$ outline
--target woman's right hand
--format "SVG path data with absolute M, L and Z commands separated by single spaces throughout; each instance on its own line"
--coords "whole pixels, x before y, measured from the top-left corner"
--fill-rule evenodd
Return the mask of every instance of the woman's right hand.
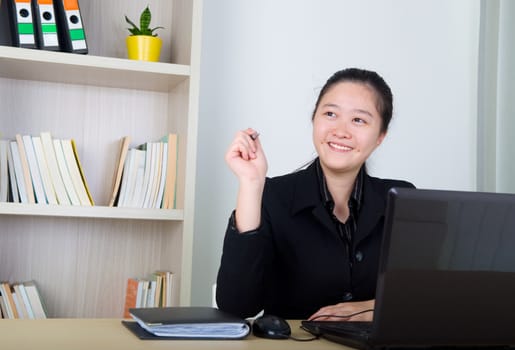
M 237 133 L 225 156 L 226 163 L 238 178 L 239 185 L 235 215 L 235 223 L 236 227 L 240 233 L 256 230 L 260 226 L 262 197 L 267 171 L 267 161 L 258 137 L 260 135 L 253 129 L 250 128 Z
M 258 132 L 251 128 L 238 132 L 225 155 L 225 160 L 229 167 L 238 178 L 240 181 L 260 182 L 264 182 L 267 171 L 267 161 L 260 142 Z

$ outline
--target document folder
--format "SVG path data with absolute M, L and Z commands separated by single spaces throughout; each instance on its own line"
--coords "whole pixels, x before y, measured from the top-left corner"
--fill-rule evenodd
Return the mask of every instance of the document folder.
M 30 0 L 2 0 L 1 13 L 7 13 L 9 25 L 10 37 L 10 44 L 15 47 L 32 48 L 37 48 L 34 18 L 33 11 Z
M 55 12 L 53 2 L 53 0 L 33 0 L 32 4 L 33 6 L 33 11 L 35 19 L 35 28 L 37 43 L 39 49 L 56 51 L 60 50 Z
M 249 323 L 245 320 L 227 313 L 215 308 L 207 307 L 159 307 L 154 308 L 133 308 L 129 309 L 130 314 L 136 322 L 128 321 L 122 321 L 123 324 L 140 339 L 241 339 L 246 337 L 250 332 L 250 328 Z
M 59 39 L 59 43 L 62 51 L 84 54 L 88 53 L 85 31 L 79 7 L 78 0 L 54 0 L 54 7 L 57 17 L 57 22 Z

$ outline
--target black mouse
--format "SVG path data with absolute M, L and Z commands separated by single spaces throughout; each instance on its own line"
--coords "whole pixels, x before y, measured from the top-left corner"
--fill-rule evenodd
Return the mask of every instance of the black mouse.
M 269 314 L 265 314 L 255 319 L 252 326 L 253 334 L 258 337 L 276 339 L 288 339 L 291 333 L 291 329 L 288 323 L 283 319 L 279 317 Z

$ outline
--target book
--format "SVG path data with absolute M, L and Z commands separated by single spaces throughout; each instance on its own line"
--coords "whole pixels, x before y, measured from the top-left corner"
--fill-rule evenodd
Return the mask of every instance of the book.
M 16 308 L 20 319 L 28 319 L 29 317 L 28 311 L 25 304 L 18 284 L 15 284 L 11 286 L 14 291 L 12 293 Z
M 29 135 L 23 135 L 22 138 L 26 156 L 27 161 L 29 168 L 31 178 L 35 196 L 36 203 L 45 204 L 47 203 L 45 192 L 43 186 L 43 182 L 40 173 L 31 136 Z M 21 155 L 21 149 L 20 152 Z
M 16 203 L 20 202 L 20 201 L 17 182 L 16 177 L 14 166 L 14 162 L 12 152 L 10 145 L 10 142 L 8 142 L 8 150 L 7 154 L 8 160 L 9 186 L 10 192 L 10 197 L 11 201 Z
M 35 317 L 31 304 L 24 286 L 21 282 L 20 284 L 15 285 L 15 288 L 18 287 L 19 293 L 18 295 L 21 295 L 21 297 L 28 315 L 29 320 L 30 319 L 34 319 Z
M 80 203 L 76 194 L 69 195 L 67 191 L 57 158 L 56 150 L 55 150 L 53 141 L 50 132 L 40 132 L 40 138 L 42 143 L 44 154 L 46 158 L 51 181 L 55 191 L 57 202 L 61 205 L 71 205 L 69 204 L 79 205 Z M 62 151 L 61 154 L 62 157 Z
M 129 308 L 135 308 L 136 306 L 137 294 L 139 281 L 135 278 L 129 278 L 127 282 L 125 301 L 124 309 L 124 313 L 123 317 L 126 318 L 130 318 Z
M 33 281 L 23 282 L 23 287 L 25 290 L 29 300 L 32 309 L 34 314 L 34 319 L 43 319 L 47 318 L 46 309 L 35 282 Z
M 74 141 L 71 139 L 64 139 L 60 141 L 61 145 L 66 162 L 69 173 L 75 190 L 78 195 L 81 205 L 85 206 L 89 206 L 94 205 L 89 189 L 78 158 Z M 56 146 L 54 143 L 54 147 Z
M 156 195 L 153 199 L 152 208 L 162 208 L 166 179 L 166 174 L 168 158 L 168 148 L 166 143 L 160 142 L 159 145 L 161 163 L 158 171 L 159 175 L 159 181 Z
M 16 181 L 16 185 L 19 196 L 19 201 L 22 203 L 29 203 L 25 179 L 25 173 L 23 167 L 21 163 L 21 157 L 19 151 L 18 143 L 15 141 L 10 142 L 11 150 L 11 154 L 13 161 L 13 167 L 10 169 L 14 169 Z
M 133 207 L 137 208 L 140 207 L 141 198 L 143 195 L 143 188 L 144 184 L 145 170 L 147 158 L 147 153 L 148 153 L 146 149 L 138 149 L 136 160 L 136 163 L 132 163 L 137 167 L 132 169 L 135 171 L 134 187 L 128 189 L 130 190 L 129 195 L 131 198 L 130 202 L 127 206 Z
M 143 177 L 143 173 L 145 157 L 146 151 L 135 148 L 129 150 L 128 161 L 127 166 L 124 170 L 124 177 L 126 177 L 126 182 L 122 181 L 122 193 L 121 198 L 122 200 L 118 202 L 118 207 L 129 207 L 133 206 L 133 201 L 137 193 L 136 189 L 138 181 L 142 183 Z
M 16 134 L 15 138 L 17 146 L 17 158 L 20 160 L 21 168 L 20 178 L 23 182 L 24 186 L 25 202 L 32 204 L 36 202 L 34 194 L 34 189 L 32 184 L 31 175 L 28 162 L 25 148 L 23 140 L 21 134 Z M 14 155 L 14 149 L 13 151 L 13 157 Z
M 76 160 L 76 164 L 77 166 L 88 197 L 89 199 L 89 203 L 90 205 L 94 205 L 94 201 L 90 192 L 89 188 L 82 165 L 80 161 L 78 152 L 77 147 L 75 141 L 73 139 L 69 140 L 63 140 L 63 145 L 67 142 L 69 141 L 71 145 L 75 160 Z M 65 149 L 64 146 L 63 146 L 63 150 Z
M 4 297 L 1 293 L 1 289 L 0 291 L 0 318 L 2 318 L 7 319 L 8 317 L 6 306 L 5 302 Z
M 70 205 L 76 205 L 80 206 L 81 202 L 78 194 L 76 190 L 72 179 L 68 167 L 63 151 L 62 144 L 60 139 L 52 139 L 52 146 L 54 150 L 59 174 L 62 180 L 64 186 L 66 197 L 68 198 Z M 63 198 L 63 201 L 66 202 L 66 199 Z
M 169 133 L 165 138 L 164 136 L 163 141 L 167 143 L 167 157 L 168 155 L 167 162 L 166 177 L 165 188 L 163 198 L 163 203 L 162 208 L 168 209 L 172 209 L 176 208 L 176 188 L 177 172 L 178 142 L 178 138 L 176 134 Z
M 4 299 L 4 300 L 6 307 L 8 318 L 12 319 L 16 319 L 19 318 L 15 303 L 12 292 L 11 287 L 8 282 L 2 282 L 0 285 L 0 291 Z
M 122 181 L 122 176 L 124 169 L 124 165 L 126 160 L 131 138 L 130 136 L 126 136 L 121 139 L 120 146 L 118 157 L 118 161 L 116 165 L 115 174 L 113 179 L 112 194 L 108 204 L 111 207 L 115 205 L 116 201 L 119 196 L 120 188 Z
M 145 162 L 143 179 L 143 183 L 141 189 L 141 194 L 137 200 L 136 207 L 141 208 L 148 208 L 148 204 L 152 195 L 152 184 L 154 180 L 155 172 L 154 167 L 155 169 L 156 163 L 155 165 L 156 160 L 155 149 L 152 142 L 147 142 L 144 146 L 146 151 L 145 158 Z
M 32 142 L 35 154 L 43 188 L 47 203 L 50 204 L 57 205 L 58 203 L 56 194 L 53 183 L 51 177 L 46 156 L 43 149 L 43 144 L 39 136 L 32 136 Z
M 153 338 L 152 336 L 172 338 L 189 339 L 241 339 L 247 336 L 250 331 L 249 323 L 243 319 L 212 307 L 166 307 L 164 308 L 135 308 L 129 310 L 132 317 L 136 322 L 122 321 L 123 324 L 139 337 L 143 339 Z M 142 336 L 138 329 L 134 327 L 134 323 L 151 335 Z
M 9 152 L 8 140 L 0 140 L 0 202 L 7 202 L 8 200 L 9 185 L 8 164 L 8 150 Z

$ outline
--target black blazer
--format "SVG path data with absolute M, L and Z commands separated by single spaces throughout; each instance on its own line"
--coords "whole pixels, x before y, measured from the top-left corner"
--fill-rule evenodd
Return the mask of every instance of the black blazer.
M 290 319 L 305 319 L 322 307 L 346 301 L 357 301 L 374 299 L 375 295 L 379 256 L 384 220 L 387 192 L 393 187 L 414 187 L 410 182 L 380 179 L 364 175 L 363 197 L 352 248 L 348 254 L 345 244 L 338 234 L 335 224 L 321 198 L 315 163 L 304 170 L 274 178 L 267 178 L 263 195 L 262 221 L 260 227 L 255 231 L 240 235 L 234 225 L 234 212 L 229 221 L 224 241 L 223 251 L 217 281 L 217 303 L 219 308 L 242 317 L 251 317 L 263 309 L 268 313 Z

